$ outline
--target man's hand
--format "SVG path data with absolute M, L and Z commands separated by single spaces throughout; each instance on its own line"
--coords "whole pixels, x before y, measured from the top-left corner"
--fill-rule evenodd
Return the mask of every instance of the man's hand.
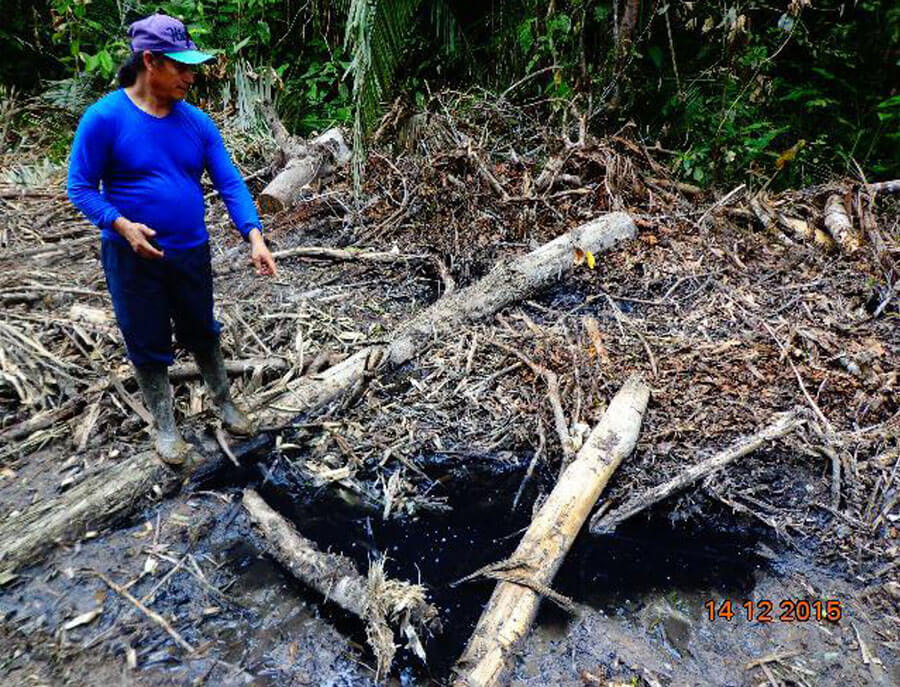
M 128 241 L 134 252 L 141 257 L 149 259 L 159 259 L 163 257 L 164 253 L 149 243 L 149 239 L 156 235 L 155 231 L 144 224 L 132 222 L 121 216 L 113 222 L 113 228 Z
M 261 233 L 259 229 L 254 228 L 250 233 L 248 237 L 251 245 L 251 259 L 258 275 L 273 276 L 277 276 L 277 271 L 274 258 L 266 245 Z

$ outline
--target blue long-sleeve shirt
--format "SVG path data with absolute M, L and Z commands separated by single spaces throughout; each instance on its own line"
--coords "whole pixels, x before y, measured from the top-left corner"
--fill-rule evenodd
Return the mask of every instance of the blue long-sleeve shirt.
M 198 246 L 208 240 L 201 176 L 205 168 L 225 203 L 232 221 L 245 239 L 253 228 L 261 228 L 258 214 L 246 185 L 230 159 L 218 130 L 208 115 L 184 101 L 177 101 L 168 116 L 157 118 L 143 111 L 120 89 L 104 97 L 87 109 L 78 126 L 71 153 L 68 174 L 68 195 L 72 202 L 99 228 L 104 238 L 125 241 L 111 226 L 118 217 L 145 224 L 157 232 L 155 239 L 160 248 L 180 250 Z

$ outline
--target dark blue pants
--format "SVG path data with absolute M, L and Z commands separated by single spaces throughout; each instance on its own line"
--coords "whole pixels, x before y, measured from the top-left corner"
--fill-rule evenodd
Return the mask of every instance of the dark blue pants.
M 157 260 L 143 258 L 135 254 L 127 243 L 104 239 L 101 248 L 101 257 L 118 324 L 126 344 L 129 358 L 135 365 L 172 364 L 172 322 L 179 345 L 191 352 L 209 350 L 217 341 L 222 326 L 213 317 L 212 275 L 208 243 L 182 251 L 167 250 L 165 257 Z

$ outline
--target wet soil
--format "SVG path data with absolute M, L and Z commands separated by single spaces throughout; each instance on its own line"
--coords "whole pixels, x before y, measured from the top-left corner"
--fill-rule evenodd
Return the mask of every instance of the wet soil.
M 385 520 L 377 510 L 333 486 L 312 486 L 282 463 L 265 470 L 258 465 L 203 485 L 194 493 L 148 510 L 143 521 L 55 553 L 45 565 L 22 573 L 1 594 L 0 685 L 102 685 L 374 685 L 363 625 L 296 583 L 269 558 L 239 503 L 240 487 L 248 482 L 321 547 L 349 555 L 364 572 L 370 561 L 386 555 L 389 575 L 424 583 L 441 612 L 443 633 L 429 641 L 427 667 L 402 651 L 389 682 L 402 685 L 446 684 L 453 661 L 459 655 L 493 586 L 484 580 L 454 585 L 458 579 L 511 553 L 531 516 L 533 501 L 553 476 L 537 475 L 514 510 L 511 505 L 529 457 L 469 461 L 465 469 L 442 456 L 421 459 L 442 509 Z M 867 617 L 852 582 L 804 564 L 802 555 L 786 549 L 758 524 L 736 518 L 723 509 L 708 511 L 708 524 L 673 524 L 665 504 L 649 518 L 639 518 L 612 536 L 578 538 L 554 585 L 578 604 L 575 618 L 546 603 L 515 667 L 512 685 L 584 685 L 643 680 L 648 684 L 747 685 L 768 679 L 767 671 L 786 681 L 798 676 L 813 685 L 891 685 L 900 678 L 897 661 L 873 640 L 878 620 Z M 762 622 L 708 615 L 707 602 L 730 599 L 739 610 L 744 600 L 836 599 L 842 607 L 841 621 Z M 92 573 L 102 571 L 161 614 L 198 653 L 190 657 L 158 626 Z M 75 617 L 99 609 L 91 622 L 65 629 Z

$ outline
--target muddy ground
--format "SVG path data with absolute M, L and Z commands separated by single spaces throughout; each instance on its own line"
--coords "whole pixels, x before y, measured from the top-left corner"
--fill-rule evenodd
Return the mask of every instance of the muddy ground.
M 877 254 L 866 248 L 853 257 L 759 227 L 745 206 L 709 213 L 716 199 L 644 180 L 649 154 L 631 141 L 596 143 L 566 154 L 563 170 L 580 176 L 581 187 L 525 193 L 560 142 L 517 115 L 455 102 L 443 130 L 492 128 L 494 147 L 481 155 L 504 186 L 522 196 L 501 202 L 464 149 L 432 141 L 427 154 L 384 149 L 371 155 L 363 202 L 354 206 L 349 180 L 343 175 L 312 191 L 298 208 L 267 220 L 273 247 L 353 245 L 430 258 L 386 265 L 285 260 L 275 280 L 260 280 L 242 270 L 215 279 L 226 358 L 279 358 L 297 375 L 322 351 L 343 355 L 377 340 L 451 288 L 433 261 L 440 259 L 458 286 L 604 211 L 626 208 L 640 225 L 639 238 L 537 297 L 433 342 L 423 356 L 276 434 L 237 467 L 147 508 L 113 527 L 79 532 L 36 565 L 0 577 L 0 685 L 370 685 L 375 664 L 361 623 L 295 582 L 270 557 L 240 504 L 241 489 L 251 486 L 323 548 L 345 553 L 362 570 L 385 554 L 390 575 L 424 584 L 441 612 L 443 632 L 428 642 L 428 665 L 401 651 L 388 684 L 445 684 L 493 584 L 456 581 L 510 553 L 559 472 L 561 454 L 542 379 L 491 341 L 511 346 L 556 371 L 573 434 L 595 424 L 625 377 L 639 370 L 652 386 L 651 399 L 638 448 L 619 469 L 603 499 L 615 505 L 765 425 L 775 413 L 800 406 L 808 420 L 802 433 L 779 440 L 598 538 L 583 530 L 553 586 L 578 607 L 575 617 L 546 602 L 514 669 L 512 685 L 900 685 L 898 551 L 898 312 Z M 89 238 L 91 230 L 59 197 L 59 174 L 40 187 L 3 186 L 4 220 L 20 229 L 3 234 L 2 319 L 5 384 L 0 390 L 3 429 L 83 393 L 88 400 L 80 414 L 0 449 L 0 522 L 8 524 L 35 502 L 55 499 L 91 473 L 127 468 L 129 457 L 149 446 L 147 429 L 126 401 L 135 391 L 114 324 L 95 315 L 111 312 L 94 242 L 58 251 L 67 237 Z M 209 402 L 197 380 L 176 385 L 176 404 L 189 437 L 205 451 L 217 451 Z M 284 368 L 235 378 L 233 390 L 244 402 L 261 408 L 284 379 Z M 212 198 L 209 218 L 215 259 L 231 260 L 244 249 L 229 232 L 221 203 Z M 877 205 L 878 225 L 896 253 L 898 207 L 889 200 Z M 818 192 L 797 192 L 772 201 L 782 208 L 815 206 Z M 123 380 L 122 389 L 90 390 L 112 370 Z M 158 614 L 195 652 L 178 643 L 148 612 Z M 796 619 L 797 601 L 809 602 L 814 617 Z M 127 589 L 144 611 L 97 575 Z M 817 620 L 815 602 L 838 612 Z M 758 617 L 772 601 L 771 623 Z M 47 250 L 16 260 L 36 245 Z M 818 449 L 835 446 L 834 461 Z
M 376 685 L 362 624 L 301 587 L 270 559 L 239 504 L 237 489 L 223 485 L 166 503 L 146 513 L 148 520 L 90 538 L 25 572 L 0 598 L 4 622 L 3 685 Z M 663 512 L 654 520 L 598 540 L 583 535 L 559 574 L 556 589 L 576 600 L 579 615 L 572 617 L 554 607 L 545 607 L 515 669 L 511 685 L 604 685 L 611 684 L 731 685 L 776 684 L 843 685 L 893 685 L 900 679 L 897 655 L 877 640 L 883 619 L 873 613 L 859 584 L 781 547 L 765 532 L 722 512 L 709 527 L 673 528 Z M 295 495 L 288 480 L 250 475 L 266 497 L 323 547 L 343 551 L 360 563 L 387 552 L 389 572 L 425 583 L 441 609 L 445 633 L 430 643 L 431 662 L 427 668 L 406 654 L 388 684 L 443 684 L 492 587 L 486 582 L 450 587 L 454 580 L 511 551 L 528 512 L 511 518 L 508 497 L 523 471 L 515 464 L 502 472 L 472 470 L 465 478 L 445 481 L 455 512 L 389 523 L 328 491 Z M 156 625 L 92 574 L 106 573 L 171 622 L 199 654 L 191 659 Z M 838 600 L 842 617 L 837 621 L 782 622 L 780 600 Z M 774 622 L 747 621 L 740 604 L 746 599 L 775 601 Z M 709 619 L 707 602 L 734 599 L 735 617 Z M 89 611 L 100 611 L 88 624 L 65 630 L 66 623 Z

